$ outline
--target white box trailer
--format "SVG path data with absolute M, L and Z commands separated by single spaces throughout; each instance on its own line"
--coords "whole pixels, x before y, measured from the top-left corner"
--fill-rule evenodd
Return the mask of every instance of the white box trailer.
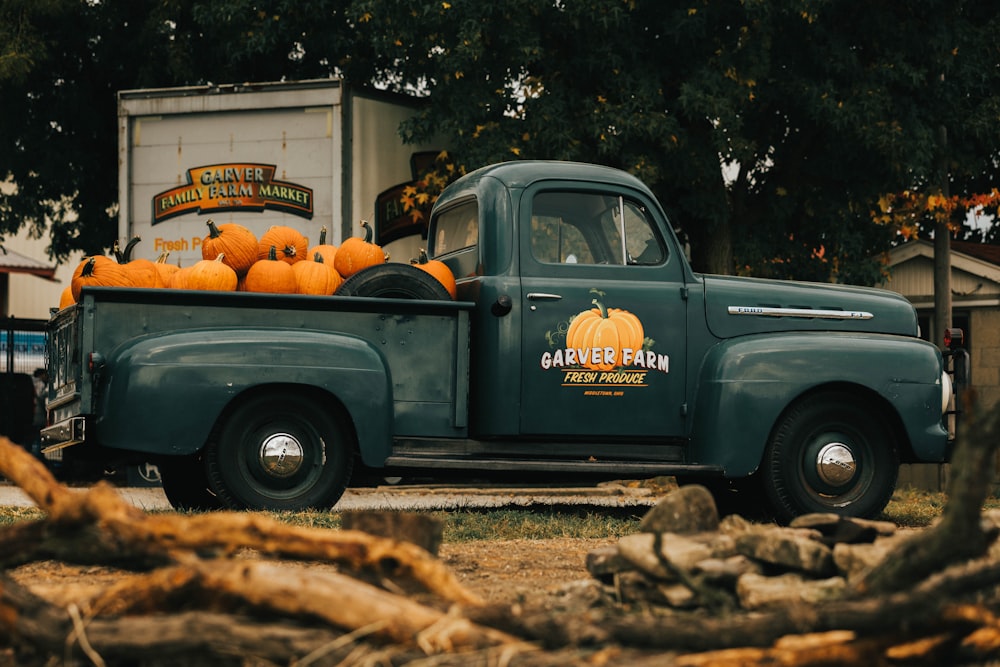
M 119 134 L 119 238 L 122 244 L 137 235 L 141 240 L 132 255 L 155 260 L 163 251 L 169 252 L 169 261 L 186 267 L 201 259 L 201 243 L 208 232 L 207 221 L 240 223 L 259 236 L 273 225 L 287 225 L 297 229 L 316 245 L 322 226 L 328 228 L 327 243 L 338 245 L 346 238 L 361 234 L 360 219 L 384 223 L 393 206 L 376 215 L 377 197 L 415 179 L 416 157 L 442 150 L 443 145 L 405 145 L 398 132 L 400 122 L 415 112 L 417 99 L 375 91 L 351 89 L 343 80 L 319 80 L 120 91 L 118 98 Z M 421 244 L 415 227 L 387 247 L 394 260 L 407 261 Z

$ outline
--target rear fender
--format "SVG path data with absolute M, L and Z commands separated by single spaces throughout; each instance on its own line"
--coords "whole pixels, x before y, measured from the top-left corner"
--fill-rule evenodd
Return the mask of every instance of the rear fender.
M 341 403 L 350 417 L 365 463 L 383 462 L 390 452 L 393 413 L 389 372 L 381 354 L 363 339 L 350 335 L 300 330 L 256 329 L 201 330 L 162 334 L 131 340 L 110 354 L 100 375 L 103 379 L 95 435 L 101 446 L 152 454 L 185 455 L 197 452 L 204 446 L 219 416 L 233 400 L 247 390 L 266 385 L 283 385 L 284 392 L 295 386 L 321 389 Z
M 690 462 L 722 466 L 727 477 L 743 477 L 757 470 L 772 430 L 780 416 L 794 401 L 808 393 L 826 387 L 838 386 L 882 399 L 872 401 L 873 409 L 880 409 L 890 425 L 898 431 L 904 459 L 939 461 L 946 457 L 948 435 L 942 423 L 941 392 L 941 352 L 932 344 L 906 336 L 826 333 L 797 333 L 740 337 L 721 342 L 708 352 L 699 374 L 691 439 Z

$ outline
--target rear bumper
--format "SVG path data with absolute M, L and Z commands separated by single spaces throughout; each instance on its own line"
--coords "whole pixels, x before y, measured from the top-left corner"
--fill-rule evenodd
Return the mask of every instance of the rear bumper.
M 70 446 L 84 442 L 86 430 L 86 419 L 82 417 L 73 417 L 59 423 L 43 428 L 40 433 L 41 449 L 43 455 L 49 459 L 49 455 Z

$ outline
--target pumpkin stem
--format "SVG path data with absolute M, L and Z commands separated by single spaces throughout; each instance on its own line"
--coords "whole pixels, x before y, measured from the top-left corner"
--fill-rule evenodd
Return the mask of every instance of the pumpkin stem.
M 418 262 L 416 263 L 423 264 L 427 264 L 429 260 L 425 248 L 420 248 L 418 256 Z
M 125 263 L 129 262 L 132 258 L 131 254 L 136 244 L 142 240 L 139 236 L 135 236 L 131 239 L 130 239 L 122 253 Z
M 599 310 L 602 319 L 608 319 L 609 315 L 606 306 L 602 302 L 595 298 L 592 302 Z
M 209 229 L 210 238 L 218 238 L 221 234 L 221 232 L 216 225 L 212 219 L 208 219 L 206 223 Z
M 320 231 L 318 245 L 326 245 L 327 229 L 326 225 L 322 226 Z
M 365 231 L 365 235 L 364 240 L 367 244 L 372 242 L 372 234 L 373 232 L 371 227 L 367 221 L 363 220 L 360 223 Z
M 276 246 L 272 245 L 271 244 L 268 255 L 268 259 L 272 261 L 278 261 L 277 255 L 277 251 Z
M 124 260 L 124 256 L 120 248 L 119 242 L 116 238 L 113 243 L 112 251 L 115 258 L 118 263 L 121 264 L 125 263 Z
M 315 254 L 314 252 L 314 261 L 318 263 L 324 263 L 323 257 L 321 253 L 320 252 L 316 252 Z M 322 233 L 321 235 L 321 240 L 322 238 Z M 322 243 L 319 244 L 322 245 Z
M 169 251 L 165 251 L 160 254 L 160 255 L 156 261 L 156 263 L 158 263 L 165 264 L 167 259 L 169 255 Z
M 224 253 L 219 253 L 215 259 L 214 261 L 221 263 L 223 262 L 224 257 Z
M 91 277 L 93 273 L 96 263 L 96 257 L 90 257 L 84 266 L 81 271 L 81 277 Z M 117 247 L 117 241 L 116 244 Z

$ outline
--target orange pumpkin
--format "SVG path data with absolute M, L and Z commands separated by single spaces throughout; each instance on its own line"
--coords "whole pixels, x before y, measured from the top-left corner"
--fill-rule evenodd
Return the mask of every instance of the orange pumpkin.
M 72 293 L 72 289 L 71 285 L 67 285 L 61 293 L 58 310 L 61 310 L 76 303 Z
M 236 223 L 224 223 L 218 226 L 210 218 L 207 222 L 209 232 L 202 242 L 202 258 L 212 260 L 221 254 L 225 256 L 224 262 L 235 270 L 238 276 L 244 275 L 258 258 L 258 240 L 255 234 L 247 228 Z
M 452 299 L 456 299 L 457 295 L 457 288 L 455 279 L 453 274 L 449 267 L 441 261 L 428 259 L 425 249 L 421 248 L 417 260 L 410 260 L 412 264 L 432 275 L 445 287 Z
M 607 309 L 601 301 L 594 299 L 595 308 L 582 312 L 576 316 L 570 324 L 566 334 L 566 348 L 591 351 L 586 355 L 586 361 L 580 363 L 586 368 L 594 370 L 610 370 L 623 364 L 623 350 L 630 349 L 634 355 L 643 348 L 644 334 L 642 324 L 634 314 L 621 309 Z M 603 355 L 606 347 L 614 351 L 614 362 L 609 360 Z M 600 354 L 595 357 L 594 350 L 599 350 Z
M 296 278 L 296 293 L 302 294 L 325 295 L 332 295 L 342 282 L 342 278 L 331 265 L 327 264 L 321 252 L 316 252 L 311 260 L 306 260 L 295 263 L 292 268 Z
M 277 248 L 273 246 L 269 249 L 268 257 L 254 263 L 246 274 L 245 283 L 245 290 L 249 292 L 274 293 L 284 293 L 288 294 L 295 293 L 296 289 L 295 274 L 290 264 L 277 258 Z
M 126 245 L 124 250 L 120 252 L 117 240 L 115 241 L 113 250 L 120 265 L 124 268 L 130 276 L 133 287 L 156 288 L 165 287 L 162 279 L 153 262 L 144 258 L 132 259 L 131 254 L 136 244 L 142 239 L 136 235 Z
M 166 286 L 171 289 L 189 289 L 187 285 L 187 278 L 191 271 L 193 265 L 186 267 L 178 267 L 178 269 L 172 273 Z
M 338 250 L 337 246 L 326 243 L 327 235 L 327 228 L 324 224 L 320 231 L 318 244 L 310 248 L 308 252 L 308 258 L 314 258 L 317 252 L 321 254 L 323 258 L 323 262 L 333 269 L 335 266 L 335 258 Z
M 74 301 L 79 301 L 81 289 L 87 285 L 117 287 L 127 287 L 132 285 L 130 276 L 120 264 L 105 256 L 96 255 L 84 258 L 74 271 L 71 281 L 71 290 Z
M 271 247 L 274 248 L 278 259 L 288 264 L 292 264 L 306 258 L 308 249 L 308 239 L 297 230 L 290 226 L 271 226 L 260 238 L 258 242 L 257 260 L 268 259 Z
M 214 260 L 203 259 L 192 265 L 185 277 L 185 284 L 187 289 L 194 289 L 214 291 L 235 291 L 238 283 L 238 277 L 235 270 L 224 262 L 224 254 L 220 253 Z
M 385 263 L 386 259 L 384 252 L 380 246 L 372 242 L 372 229 L 366 220 L 360 222 L 365 231 L 364 239 L 353 237 L 345 240 L 341 245 L 336 254 L 334 267 L 341 276 L 346 279 L 361 270 L 378 264 Z
M 163 252 L 154 263 L 154 267 L 158 274 L 161 283 L 163 287 L 170 287 L 173 275 L 181 268 L 177 265 L 169 264 L 165 263 L 170 252 Z

